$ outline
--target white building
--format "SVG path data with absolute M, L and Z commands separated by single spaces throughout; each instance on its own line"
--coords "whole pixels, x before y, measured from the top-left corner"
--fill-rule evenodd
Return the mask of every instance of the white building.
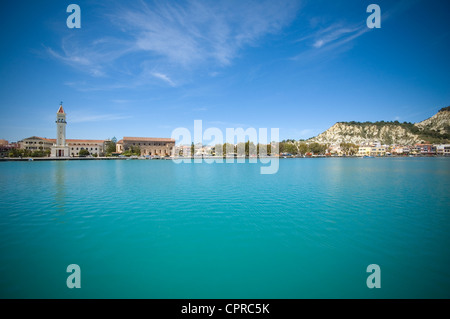
M 58 110 L 56 119 L 57 133 L 57 139 L 51 139 L 34 136 L 24 139 L 18 142 L 20 148 L 32 151 L 43 151 L 50 150 L 50 157 L 78 157 L 81 150 L 88 150 L 90 155 L 101 156 L 104 154 L 108 140 L 92 140 L 70 139 L 66 139 L 66 114 L 61 104 Z
M 360 146 L 358 150 L 357 156 L 385 156 L 387 151 L 385 147 L 367 146 Z
M 436 151 L 438 155 L 449 156 L 450 156 L 450 144 L 442 144 L 440 145 L 436 145 Z

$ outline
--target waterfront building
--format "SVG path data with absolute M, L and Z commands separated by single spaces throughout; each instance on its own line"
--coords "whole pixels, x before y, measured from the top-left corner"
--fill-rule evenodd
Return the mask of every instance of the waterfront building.
M 441 144 L 436 146 L 436 151 L 437 155 L 446 156 L 450 156 L 450 144 Z
M 435 155 L 436 153 L 436 148 L 434 145 L 430 144 L 415 144 L 415 146 L 413 150 L 415 154 L 428 155 Z
M 194 156 L 200 156 L 198 157 L 207 156 L 212 156 L 213 152 L 212 150 L 212 146 L 208 145 L 203 146 L 202 144 L 201 146 L 197 146 L 194 151 Z
M 9 142 L 3 139 L 0 139 L 0 157 L 6 157 L 8 153 L 9 149 L 8 147 L 7 147 L 9 143 L 7 143 Z
M 332 156 L 342 156 L 344 153 L 341 147 L 340 148 L 340 144 L 331 144 L 329 148 L 329 152 L 331 155 Z
M 49 139 L 41 137 L 33 136 L 32 136 L 19 141 L 18 143 L 20 149 L 24 149 L 34 151 L 38 151 L 38 150 L 42 151 L 51 150 L 51 147 L 55 144 L 56 140 L 57 139 Z
M 360 146 L 358 150 L 357 156 L 385 156 L 386 154 L 386 148 L 382 146 Z
M 394 146 L 392 150 L 392 153 L 399 155 L 408 155 L 411 151 L 410 147 L 406 146 L 405 146 L 397 145 L 399 146 Z
M 34 136 L 26 138 L 18 142 L 19 148 L 34 151 L 50 151 L 51 157 L 78 157 L 81 150 L 85 150 L 89 151 L 90 155 L 99 156 L 103 156 L 107 143 L 111 142 L 108 140 L 98 140 L 76 139 L 66 139 L 66 114 L 61 104 L 58 110 L 56 118 L 57 134 L 57 139 L 51 139 L 42 137 Z
M 10 152 L 14 149 L 17 148 L 17 144 L 15 143 L 10 143 L 6 140 L 2 139 L 0 139 L 0 158 L 7 157 L 8 157 Z
M 94 140 L 72 139 L 65 139 L 69 149 L 68 156 L 75 157 L 79 156 L 79 152 L 82 150 L 89 150 L 90 155 L 103 156 L 108 140 Z M 53 146 L 57 143 L 57 139 L 51 139 L 34 136 L 32 137 L 26 138 L 18 142 L 19 144 L 19 148 L 34 151 L 40 150 L 42 151 L 51 150 Z
M 137 137 L 122 137 L 124 138 L 116 143 L 116 153 L 122 153 L 130 149 L 132 147 L 130 146 L 137 147 L 140 149 L 141 156 L 147 156 L 145 155 L 154 156 L 173 156 L 175 149 L 175 140 L 170 138 L 159 138 Z
M 82 150 L 86 150 L 89 151 L 90 155 L 97 156 L 103 156 L 107 145 L 109 142 L 109 140 L 92 140 L 72 139 L 68 139 L 67 141 L 70 151 L 70 156 L 75 157 L 79 156 L 79 152 Z
M 177 145 L 179 146 L 175 146 L 175 153 L 174 151 L 175 156 L 186 157 L 191 157 L 191 145 Z

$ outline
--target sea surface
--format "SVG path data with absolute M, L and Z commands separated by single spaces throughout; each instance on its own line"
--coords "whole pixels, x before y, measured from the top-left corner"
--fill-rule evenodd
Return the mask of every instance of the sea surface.
M 450 158 L 325 158 L 320 159 L 281 159 L 279 171 L 272 175 L 260 175 L 260 164 L 246 163 L 224 164 L 177 164 L 169 160 L 145 160 L 0 162 L 0 298 L 450 298 Z M 381 288 L 369 289 L 366 283 L 369 264 L 379 264 Z M 81 288 L 68 289 L 66 282 L 70 263 L 79 265 Z

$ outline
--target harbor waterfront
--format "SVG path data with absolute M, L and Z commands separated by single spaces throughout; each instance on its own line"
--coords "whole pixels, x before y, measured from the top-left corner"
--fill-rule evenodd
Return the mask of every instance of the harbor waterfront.
M 450 298 L 449 252 L 450 206 L 450 160 L 446 158 L 414 158 L 351 158 L 281 159 L 278 173 L 270 175 L 260 175 L 260 163 L 209 164 L 177 163 L 170 161 L 117 160 L 99 161 L 6 161 L 0 163 L 0 252 L 0 298 Z M 68 289 L 66 267 L 75 263 L 81 268 L 81 289 Z M 375 263 L 381 268 L 381 289 L 368 289 L 366 267 Z

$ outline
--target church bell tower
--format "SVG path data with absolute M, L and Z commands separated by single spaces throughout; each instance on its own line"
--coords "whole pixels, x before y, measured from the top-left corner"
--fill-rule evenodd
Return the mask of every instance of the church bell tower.
M 67 124 L 66 119 L 66 114 L 61 104 L 58 110 L 57 115 L 56 123 L 57 125 L 57 138 L 56 145 L 59 146 L 65 146 L 66 144 L 65 140 L 66 140 L 65 136 L 66 124 Z
M 66 113 L 65 113 L 61 102 L 60 106 L 57 112 L 56 123 L 57 129 L 57 133 L 56 144 L 53 145 L 51 149 L 51 157 L 66 157 L 70 156 L 69 152 L 69 148 L 66 142 Z

